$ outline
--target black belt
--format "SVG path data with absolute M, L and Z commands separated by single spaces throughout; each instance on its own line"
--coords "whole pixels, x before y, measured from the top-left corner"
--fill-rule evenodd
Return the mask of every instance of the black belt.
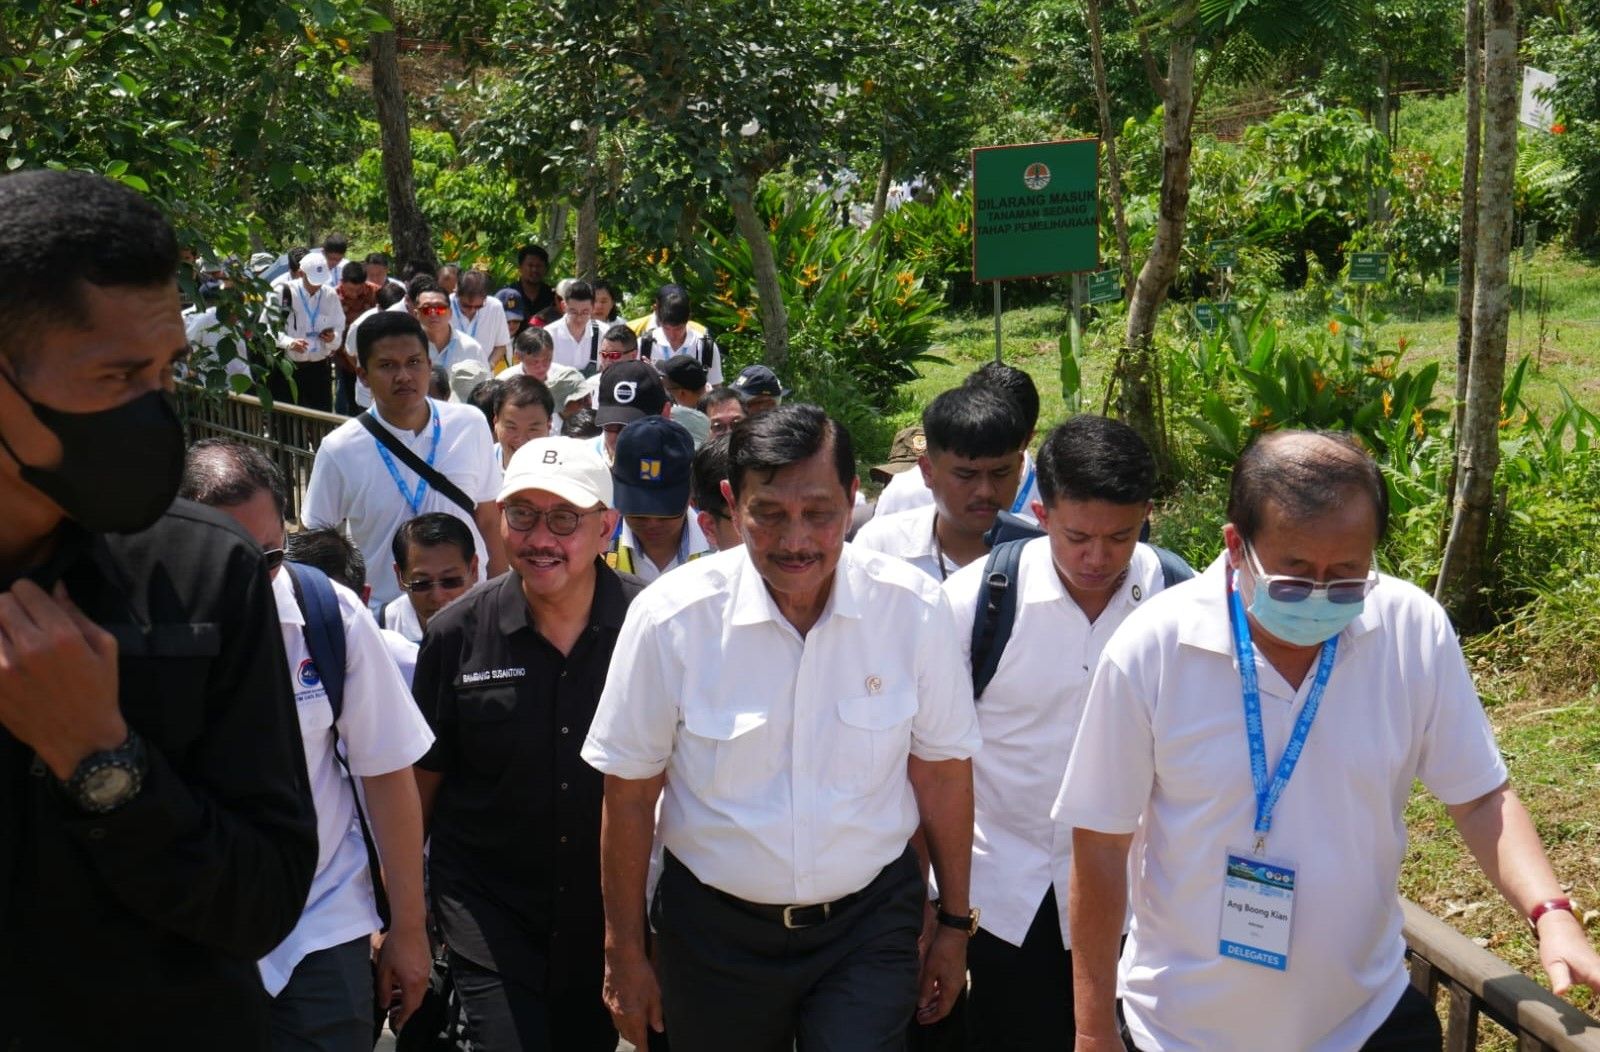
M 665 864 L 682 868 L 687 875 L 719 898 L 746 913 L 762 919 L 780 923 L 788 930 L 799 930 L 818 926 L 829 920 L 834 913 L 841 912 L 868 894 L 884 876 L 890 867 L 886 867 L 863 888 L 832 901 L 805 905 L 782 905 L 751 902 L 698 880 L 693 873 L 670 853 L 665 852 Z

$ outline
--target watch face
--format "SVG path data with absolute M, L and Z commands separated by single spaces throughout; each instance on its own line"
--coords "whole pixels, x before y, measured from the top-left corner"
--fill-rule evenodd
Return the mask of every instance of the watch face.
M 132 772 L 124 767 L 112 765 L 100 768 L 89 775 L 83 784 L 83 795 L 91 805 L 99 807 L 114 805 L 133 789 L 134 779 Z

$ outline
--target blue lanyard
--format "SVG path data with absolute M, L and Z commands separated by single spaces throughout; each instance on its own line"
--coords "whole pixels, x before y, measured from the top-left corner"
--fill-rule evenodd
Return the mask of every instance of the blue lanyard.
M 1027 505 L 1029 495 L 1032 490 L 1036 475 L 1036 465 L 1031 465 L 1020 487 L 1011 509 L 1012 514 L 1024 514 Z
M 455 327 L 460 330 L 475 338 L 478 321 L 481 316 L 482 307 L 479 308 L 479 314 L 472 318 L 470 328 L 465 324 L 466 320 L 460 309 L 457 300 L 452 296 L 451 303 L 453 315 L 459 322 Z
M 419 476 L 414 495 L 404 482 L 391 454 L 375 436 L 374 441 L 380 456 L 401 494 L 414 516 L 421 514 L 422 501 L 427 487 L 426 479 Z M 433 467 L 440 442 L 441 430 L 440 414 L 430 401 L 429 405 L 432 424 L 431 445 L 426 461 L 427 466 Z M 379 419 L 375 405 L 371 410 L 375 418 Z
M 1338 644 L 1337 635 L 1323 643 L 1313 683 L 1275 771 L 1269 780 L 1255 654 L 1242 598 L 1229 582 L 1230 619 L 1240 671 L 1252 778 L 1256 803 L 1255 852 L 1258 857 L 1263 853 L 1265 838 L 1270 830 L 1273 810 L 1292 776 L 1304 747 L 1331 673 Z
M 295 289 L 303 309 L 308 318 L 308 335 L 317 335 L 319 331 L 316 326 L 321 307 L 320 290 L 317 299 L 317 308 L 313 310 L 301 286 L 297 285 Z

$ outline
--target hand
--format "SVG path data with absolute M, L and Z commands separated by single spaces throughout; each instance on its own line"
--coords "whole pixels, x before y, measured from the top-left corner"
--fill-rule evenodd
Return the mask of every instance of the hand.
M 290 342 L 288 350 L 294 353 L 302 354 L 307 353 L 309 346 L 308 341 L 304 339 L 295 339 Z
M 128 730 L 118 706 L 117 641 L 78 610 L 60 581 L 49 594 L 24 578 L 0 595 L 0 721 L 18 740 L 32 748 L 59 780 L 69 779 L 82 759 L 93 753 L 118 747 L 127 737 Z
M 421 928 L 395 928 L 383 936 L 376 957 L 376 993 L 381 1003 L 390 1009 L 390 1026 L 397 1033 L 419 1005 L 428 987 L 432 963 L 426 931 Z M 399 1005 L 394 1006 L 396 990 L 399 995 Z
M 916 1016 L 918 1023 L 925 1025 L 937 1022 L 949 1013 L 966 980 L 966 953 L 969 936 L 961 930 L 940 925 L 924 957 L 919 985 L 919 998 Z
M 660 991 L 653 968 L 641 950 L 614 950 L 608 948 L 606 952 L 603 997 L 621 1037 L 638 1049 L 646 1049 L 648 1031 L 663 1032 L 664 1027 Z
M 1552 990 L 1557 995 L 1565 994 L 1574 984 L 1581 984 L 1600 991 L 1600 961 L 1580 920 L 1569 911 L 1553 910 L 1542 915 L 1538 923 L 1539 949 L 1542 966 L 1549 977 Z
M 319 340 L 324 343 L 330 343 L 334 341 L 336 337 L 335 331 L 331 328 L 320 331 Z
M 934 901 L 930 899 L 924 902 L 923 920 L 918 939 L 918 946 L 919 962 L 925 962 L 928 950 L 938 929 L 937 918 L 937 907 Z

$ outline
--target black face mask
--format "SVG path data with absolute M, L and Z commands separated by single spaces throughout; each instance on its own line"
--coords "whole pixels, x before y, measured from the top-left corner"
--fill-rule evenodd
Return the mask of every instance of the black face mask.
M 111 409 L 88 413 L 65 412 L 36 402 L 23 391 L 5 369 L 0 374 L 29 405 L 36 419 L 56 437 L 63 449 L 60 465 L 48 469 L 31 466 L 19 458 L 2 434 L 0 444 L 19 465 L 22 480 L 43 493 L 83 527 L 96 533 L 135 533 L 151 527 L 177 496 L 185 458 L 184 432 L 170 396 L 163 390 L 153 391 Z

